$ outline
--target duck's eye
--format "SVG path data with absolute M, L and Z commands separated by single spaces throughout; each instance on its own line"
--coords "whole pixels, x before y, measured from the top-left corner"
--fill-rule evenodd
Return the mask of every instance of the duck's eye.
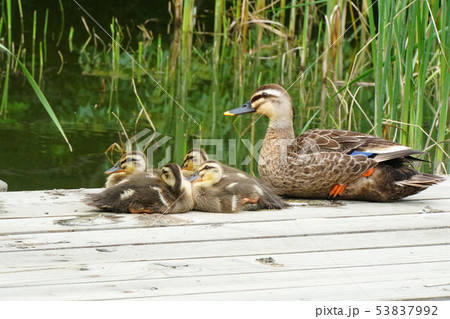
M 264 93 L 263 91 L 262 96 L 264 98 L 268 97 L 268 95 L 265 91 Z
M 204 169 L 210 169 L 212 167 L 208 166 L 205 166 Z

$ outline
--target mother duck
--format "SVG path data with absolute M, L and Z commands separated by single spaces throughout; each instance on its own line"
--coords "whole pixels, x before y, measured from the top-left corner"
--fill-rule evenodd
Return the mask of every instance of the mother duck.
M 315 129 L 309 130 L 295 138 L 293 126 L 293 105 L 290 97 L 286 90 L 277 84 L 267 84 L 257 89 L 248 101 L 240 107 L 227 111 L 223 115 L 232 116 L 249 113 L 257 113 L 269 117 L 269 123 L 258 161 L 258 168 L 261 179 L 269 183 L 277 189 L 277 194 L 293 197 L 304 198 L 335 198 L 384 202 L 394 201 L 419 192 L 443 180 L 440 176 L 421 173 L 411 167 L 411 161 L 416 160 L 412 155 L 424 153 L 396 143 L 370 135 L 351 131 L 331 129 Z

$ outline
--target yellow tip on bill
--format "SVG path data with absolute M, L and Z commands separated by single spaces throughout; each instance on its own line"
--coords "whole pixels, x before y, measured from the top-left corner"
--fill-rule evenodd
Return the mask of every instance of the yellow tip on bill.
M 223 115 L 228 116 L 235 116 L 235 114 L 233 114 L 228 111 L 226 111 L 226 113 L 225 111 Z

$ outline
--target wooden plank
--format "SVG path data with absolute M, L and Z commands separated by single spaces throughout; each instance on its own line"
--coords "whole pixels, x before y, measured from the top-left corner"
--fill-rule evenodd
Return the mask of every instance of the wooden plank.
M 44 267 L 65 267 L 71 264 L 115 263 L 121 261 L 137 261 L 174 260 L 178 259 L 246 256 L 266 254 L 270 256 L 285 253 L 295 253 L 345 251 L 352 251 L 360 249 L 398 247 L 430 246 L 448 244 L 450 239 L 450 229 L 424 230 L 362 233 L 332 235 L 281 237 L 261 238 L 234 240 L 199 241 L 152 244 L 106 246 L 98 245 L 89 247 L 48 250 L 33 250 L 29 251 L 25 249 L 0 254 L 0 271 Z
M 286 211 L 290 214 L 302 214 L 303 218 L 316 216 L 323 217 L 332 217 L 336 215 L 348 216 L 371 215 L 398 214 L 417 212 L 429 209 L 449 211 L 450 203 L 450 180 L 446 180 L 442 185 L 437 185 L 418 194 L 394 203 L 377 203 L 342 201 L 337 201 L 341 206 L 329 206 L 333 203 L 329 201 L 307 201 L 309 206 L 297 207 L 302 210 L 290 209 Z M 81 189 L 75 190 L 32 191 L 0 193 L 0 219 L 50 217 L 68 217 L 88 215 L 99 213 L 94 209 L 82 203 L 82 199 L 89 193 L 102 191 L 100 189 Z M 280 219 L 279 211 L 267 211 L 265 216 L 259 212 L 255 213 L 231 215 L 225 214 L 212 214 L 198 213 L 188 216 L 184 214 L 176 214 L 181 219 L 192 219 L 194 223 L 199 220 L 204 223 L 224 219 L 222 222 L 234 220 L 261 220 L 265 218 Z M 297 203 L 304 204 L 305 200 L 296 200 Z
M 138 279 L 147 279 L 179 277 L 194 277 L 233 274 L 275 272 L 283 272 L 297 270 L 311 270 L 390 265 L 450 261 L 450 245 L 440 245 L 438 246 L 389 248 L 341 251 L 254 255 L 248 256 L 238 256 L 161 260 L 152 260 L 118 261 L 112 264 L 107 260 L 100 262 L 81 263 L 77 260 L 64 263 L 54 263 L 46 266 L 36 267 L 21 267 L 17 265 L 13 268 L 0 268 L 0 288 L 26 287 L 60 284 L 86 283 Z
M 34 192 L 16 192 L 0 194 L 0 299 L 94 299 L 145 299 L 149 298 L 172 299 L 309 299 L 387 299 L 444 298 L 449 296 L 450 248 L 450 182 L 448 181 L 407 199 L 394 203 L 340 202 L 343 206 L 304 206 L 282 211 L 243 212 L 233 215 L 192 212 L 185 214 L 163 216 L 106 214 L 97 219 L 88 216 L 97 213 L 80 201 L 87 193 L 101 190 L 61 190 Z M 311 203 L 330 205 L 329 201 Z
M 121 214 L 90 212 L 83 212 L 79 215 L 52 216 L 28 218 L 25 224 L 23 218 L 0 218 L 0 235 L 37 233 L 46 232 L 56 232 L 127 228 L 143 228 L 159 226 L 167 226 L 191 224 L 197 225 L 268 221 L 279 221 L 296 219 L 300 220 L 314 218 L 339 218 L 373 216 L 388 216 L 397 215 L 450 212 L 450 199 L 440 201 L 427 206 L 425 202 L 415 203 L 411 206 L 388 204 L 380 204 L 364 207 L 368 203 L 351 203 L 346 207 L 329 207 L 320 209 L 308 207 L 297 207 L 281 211 L 270 211 L 242 212 L 238 214 L 221 214 L 194 212 L 182 214 L 170 214 L 166 215 L 160 214 Z
M 340 234 L 355 232 L 365 232 L 444 228 L 450 228 L 450 213 L 436 213 L 434 214 L 424 214 L 393 216 L 375 216 L 355 218 L 317 218 L 298 221 L 297 220 L 231 224 L 221 224 L 214 227 L 207 225 L 191 225 L 164 227 L 152 227 L 140 229 L 114 229 L 56 233 L 45 233 L 10 235 L 4 237 L 0 244 L 0 252 L 12 251 L 25 249 L 29 250 L 38 249 L 58 249 L 72 247 L 84 247 L 132 244 L 161 243 L 189 241 L 220 240 L 254 238 L 283 237 L 313 235 Z M 444 244 L 448 242 L 450 239 L 443 239 Z
M 87 206 L 82 201 L 83 197 L 89 193 L 95 193 L 102 189 L 92 189 L 88 190 L 82 189 L 76 189 L 74 190 L 65 190 L 35 191 L 13 192 L 0 193 L 0 218 L 15 218 L 36 217 L 59 216 L 67 216 L 87 214 L 92 214 L 92 211 L 88 211 Z
M 427 296 L 427 293 L 419 289 L 408 289 L 407 287 L 417 283 L 418 277 L 421 285 L 431 289 L 433 297 L 448 295 L 450 271 L 450 262 L 433 262 L 435 263 L 396 265 L 385 265 L 370 267 L 358 267 L 342 269 L 310 270 L 279 272 L 252 273 L 219 275 L 196 277 L 141 279 L 75 284 L 58 284 L 46 286 L 7 288 L 0 289 L 0 300 L 26 300 L 33 299 L 58 300 L 103 300 L 176 296 L 195 294 L 211 294 L 249 290 L 261 290 L 287 288 L 303 288 L 309 293 L 291 296 L 300 299 L 312 299 L 309 292 L 321 290 L 321 299 L 340 299 L 342 295 L 336 296 L 329 292 L 335 293 L 334 286 L 344 286 L 353 287 L 353 291 L 359 291 L 358 299 L 370 300 L 375 298 L 385 299 L 385 295 L 374 294 L 369 284 L 388 287 L 402 282 L 403 291 L 399 290 L 396 297 L 400 299 L 417 297 L 420 290 L 420 296 Z
M 291 300 L 314 301 L 346 301 L 350 300 L 361 301 L 392 300 L 390 301 L 403 300 L 413 300 L 417 301 L 430 300 L 450 300 L 450 294 L 448 285 L 434 284 L 428 284 L 424 279 L 413 279 L 406 281 L 360 283 L 358 286 L 354 284 L 345 284 L 320 287 L 303 287 L 262 289 L 246 290 L 243 287 L 240 291 L 212 293 L 177 295 L 136 298 L 133 299 L 146 300 L 197 301 L 241 301 L 264 300 L 284 301 Z M 370 293 L 369 297 L 362 293 L 361 288 Z

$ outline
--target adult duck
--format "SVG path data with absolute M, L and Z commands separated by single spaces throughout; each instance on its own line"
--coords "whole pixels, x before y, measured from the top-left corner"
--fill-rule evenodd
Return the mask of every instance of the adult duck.
M 269 84 L 258 88 L 247 102 L 240 107 L 227 111 L 224 115 L 233 116 L 249 113 L 259 113 L 269 118 L 269 124 L 261 150 L 258 164 L 258 168 L 261 179 L 269 183 L 278 190 L 277 193 L 287 196 L 302 198 L 336 198 L 385 202 L 394 201 L 419 192 L 443 180 L 440 176 L 420 173 L 411 166 L 411 161 L 416 160 L 411 155 L 423 153 L 400 144 L 370 135 L 351 131 L 331 129 L 312 129 L 295 138 L 293 126 L 293 105 L 290 97 L 286 90 L 277 84 Z

